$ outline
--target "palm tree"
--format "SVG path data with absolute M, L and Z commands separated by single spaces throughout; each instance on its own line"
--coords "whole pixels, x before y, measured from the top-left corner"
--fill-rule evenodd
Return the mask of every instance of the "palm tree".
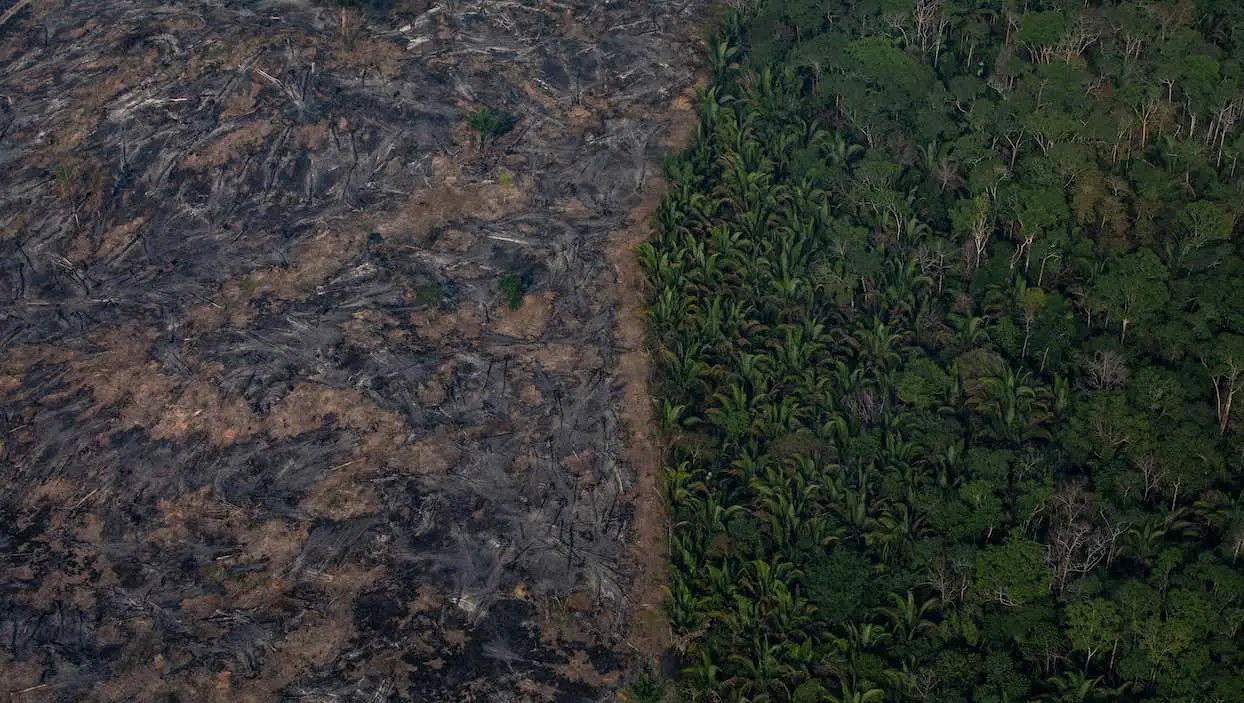
M 735 60 L 738 55 L 738 47 L 725 36 L 715 34 L 709 39 L 708 56 L 709 67 L 714 77 L 714 83 L 718 85 L 726 84 L 730 74 L 739 66 Z
M 1049 436 L 1043 425 L 1052 417 L 1049 408 L 1051 398 L 1048 389 L 1033 383 L 1030 373 L 1023 371 L 1017 373 L 1008 366 L 1001 375 L 984 378 L 979 390 L 967 399 L 967 407 L 985 415 L 990 423 L 985 433 L 996 440 L 1009 442 L 1016 446 L 1027 440 Z
M 686 506 L 695 518 L 695 526 L 706 531 L 709 535 L 723 534 L 726 530 L 726 524 L 731 518 L 745 511 L 742 505 L 722 505 L 718 500 L 718 492 L 712 492 L 707 495 L 690 498 Z
M 1222 548 L 1230 554 L 1232 564 L 1236 563 L 1240 553 L 1244 550 L 1244 491 L 1233 497 L 1217 490 L 1211 490 L 1201 499 L 1195 502 L 1192 507 L 1193 513 L 1204 521 L 1207 530 L 1212 530 L 1223 538 Z
M 763 260 L 759 258 L 758 243 L 763 241 L 773 218 L 773 204 L 762 202 L 740 213 L 734 218 L 735 224 L 741 231 L 744 239 L 749 245 L 749 262 L 755 268 L 753 273 L 758 272 Z M 741 201 L 735 200 L 732 203 L 737 207 Z
M 1089 677 L 1082 673 L 1074 671 L 1065 671 L 1046 679 L 1047 683 L 1055 689 L 1052 693 L 1043 696 L 1042 700 L 1052 703 L 1082 703 L 1097 699 L 1094 693 L 1099 683 L 1103 680 L 1102 676 Z
M 744 448 L 731 461 L 726 470 L 726 474 L 731 477 L 741 486 L 751 486 L 754 477 L 771 464 L 771 458 L 769 454 L 761 449 Z
M 891 592 L 892 606 L 884 606 L 879 609 L 880 614 L 887 618 L 900 643 L 905 644 L 923 634 L 931 635 L 936 632 L 936 625 L 930 617 L 938 609 L 938 601 L 934 598 L 918 601 L 911 591 L 907 591 L 904 597 Z
M 665 288 L 659 294 L 656 299 L 648 308 L 647 315 L 651 329 L 658 339 L 669 338 L 678 327 L 684 324 L 689 315 L 696 311 L 697 307 L 695 299 L 690 296 L 676 291 L 672 288 Z
M 673 568 L 670 572 L 669 584 L 664 587 L 665 595 L 664 603 L 671 627 L 677 632 L 690 632 L 696 630 L 707 618 L 713 599 L 709 596 L 696 594 L 692 589 L 681 577 L 683 570 Z
M 828 395 L 832 397 L 832 378 L 824 372 L 824 365 L 820 363 L 815 363 L 795 371 L 789 371 L 783 376 L 779 392 L 792 395 L 798 398 L 800 404 L 811 413 L 824 409 L 821 405 L 821 401 Z
M 816 136 L 814 143 L 829 160 L 833 165 L 847 166 L 864 154 L 864 146 L 847 142 L 844 136 L 838 132 L 822 132 Z
M 783 645 L 779 644 L 770 645 L 767 640 L 756 638 L 753 642 L 750 655 L 731 654 L 728 659 L 738 670 L 739 674 L 727 680 L 726 684 L 745 700 L 761 703 L 789 700 L 791 691 L 785 680 L 794 674 L 791 668 L 783 663 L 779 658 Z
M 679 340 L 674 341 L 673 348 L 665 348 L 660 351 L 658 357 L 658 366 L 661 377 L 661 387 L 667 397 L 679 400 L 696 401 L 703 397 L 712 386 L 715 376 L 714 370 L 702 359 L 704 346 Z
M 934 458 L 937 485 L 941 488 L 947 488 L 956 486 L 960 483 L 959 464 L 965 452 L 965 444 L 963 440 L 958 440 L 948 446 L 942 454 Z
M 665 491 L 671 505 L 678 506 L 686 505 L 696 498 L 707 495 L 708 488 L 704 481 L 696 478 L 696 473 L 689 462 L 683 461 L 676 467 L 665 467 Z
M 819 413 L 813 423 L 813 428 L 816 436 L 820 439 L 834 442 L 837 448 L 841 449 L 842 444 L 848 439 L 851 433 L 851 427 L 846 418 L 831 405 L 834 400 L 828 399 L 819 409 Z M 822 397 L 827 397 L 831 394 L 826 392 Z
M 649 281 L 659 290 L 673 287 L 680 281 L 683 275 L 682 267 L 683 263 L 681 257 L 671 256 L 671 252 L 667 249 L 658 250 L 652 241 L 645 241 L 636 247 L 636 254 L 641 266 Z
M 850 622 L 846 624 L 847 638 L 852 650 L 856 652 L 862 652 L 889 641 L 893 636 L 882 626 L 872 623 L 861 623 Z
M 888 561 L 892 555 L 890 549 L 893 544 L 899 546 L 894 556 L 905 556 L 917 539 L 928 534 L 929 530 L 924 517 L 920 515 L 907 503 L 899 503 L 881 509 L 880 514 L 870 525 L 864 536 L 865 545 L 880 546 L 882 561 Z
M 802 572 L 792 563 L 785 560 L 772 564 L 761 559 L 756 559 L 747 563 L 743 569 L 739 587 L 755 600 L 763 600 L 780 590 L 786 590 L 789 582 L 802 576 Z
M 724 38 L 733 44 L 740 44 L 747 33 L 747 24 L 754 15 L 755 7 L 748 3 L 740 3 L 740 5 L 727 9 L 719 24 L 719 30 Z
M 811 636 L 807 631 L 808 624 L 812 623 L 816 610 L 807 599 L 798 594 L 797 589 L 793 589 L 784 584 L 780 584 L 768 600 L 765 618 L 765 625 L 768 631 L 782 633 L 788 639 L 802 639 L 809 642 Z M 796 649 L 797 653 L 803 649 Z
M 917 301 L 923 299 L 934 286 L 934 282 L 931 277 L 921 272 L 918 259 L 913 255 L 903 257 L 894 257 L 888 260 L 882 271 L 881 283 L 886 297 L 892 307 L 904 307 L 914 310 L 918 305 Z
M 841 499 L 839 503 L 834 505 L 831 509 L 852 531 L 857 539 L 867 542 L 867 535 L 876 528 L 876 520 L 873 516 L 872 511 L 889 503 L 884 499 L 870 499 L 868 486 L 864 484 L 853 488 L 843 488 L 841 492 Z
M 713 251 L 706 240 L 698 238 L 689 233 L 685 239 L 685 244 L 680 256 L 680 260 L 691 264 L 690 268 L 682 272 L 684 285 L 693 291 L 703 295 L 709 295 L 718 289 L 718 273 L 722 267 L 722 254 Z
M 1124 534 L 1124 546 L 1122 551 L 1146 565 L 1151 565 L 1159 553 L 1167 540 L 1180 540 L 1193 538 L 1199 535 L 1200 529 L 1187 508 L 1181 507 L 1173 511 L 1164 513 L 1148 513 Z
M 754 412 L 762 399 L 755 396 L 750 397 L 741 386 L 734 384 L 715 394 L 712 398 L 716 405 L 707 409 L 705 414 L 711 424 L 719 429 L 723 435 L 726 448 L 737 447 L 745 435 L 753 429 L 755 418 Z
M 800 471 L 785 471 L 769 466 L 762 475 L 752 479 L 751 487 L 757 496 L 760 508 L 752 513 L 769 523 L 778 550 L 788 550 L 793 547 L 810 519 L 815 519 L 815 500 L 821 488 L 818 483 L 809 483 L 807 475 Z
M 780 322 L 787 322 L 801 318 L 801 311 L 804 307 L 804 303 L 811 290 L 805 279 L 789 270 L 778 277 L 771 278 L 770 292 L 773 297 L 766 297 L 764 301 L 764 309 L 768 318 Z
M 782 340 L 772 342 L 776 359 L 784 373 L 796 373 L 814 366 L 814 358 L 825 348 L 820 340 L 823 336 L 823 326 L 814 323 L 810 329 L 806 321 L 801 325 L 787 324 L 778 325 L 778 329 L 782 335 Z
M 798 84 L 794 67 L 787 65 L 778 74 L 769 66 L 764 67 L 760 72 L 747 74 L 741 82 L 742 97 L 757 106 L 767 119 L 786 122 L 787 118 L 795 114 L 797 102 L 797 93 L 785 87 Z
M 908 332 L 896 332 L 878 319 L 874 318 L 872 330 L 858 330 L 854 335 L 843 338 L 843 343 L 850 349 L 866 368 L 873 370 L 885 370 L 898 365 L 903 358 L 898 350 L 907 338 Z
M 673 405 L 667 400 L 655 401 L 659 429 L 662 433 L 668 435 L 678 428 L 695 424 L 698 418 L 686 414 L 687 407 L 685 404 Z
M 841 693 L 836 696 L 831 694 L 828 699 L 834 703 L 873 703 L 885 700 L 885 690 L 874 687 L 869 687 L 861 689 L 854 688 L 844 681 L 841 684 Z
M 682 669 L 682 674 L 691 684 L 691 691 L 693 696 L 700 692 L 716 692 L 720 683 L 718 677 L 721 669 L 715 663 L 716 659 L 707 649 L 703 649 L 699 651 L 699 657 Z
M 787 395 L 776 403 L 768 403 L 760 407 L 759 412 L 755 420 L 756 434 L 760 437 L 768 439 L 775 439 L 791 433 L 802 426 L 802 420 L 808 414 L 808 409 L 800 403 L 797 397 Z
M 719 566 L 712 563 L 706 563 L 704 569 L 708 577 L 708 581 L 721 600 L 729 600 L 737 589 L 739 575 L 738 570 L 735 566 L 736 562 L 732 559 L 722 559 Z
M 954 350 L 959 351 L 965 351 L 980 347 L 988 341 L 987 320 L 983 317 L 951 313 L 947 315 L 954 333 Z
M 723 267 L 728 271 L 736 270 L 742 267 L 746 255 L 742 233 L 738 230 L 722 224 L 717 224 L 710 227 L 708 238 L 712 251 L 720 255 Z

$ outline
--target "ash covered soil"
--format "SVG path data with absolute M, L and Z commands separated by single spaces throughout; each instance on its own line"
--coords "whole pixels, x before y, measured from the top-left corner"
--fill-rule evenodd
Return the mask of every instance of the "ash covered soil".
M 372 2 L 361 8 L 291 1 L 162 2 L 34 0 L 0 13 L 0 692 L 13 700 L 611 701 L 630 673 L 670 643 L 659 613 L 662 526 L 649 427 L 637 272 L 631 251 L 656 200 L 659 157 L 692 130 L 701 2 Z M 485 106 L 515 118 L 510 131 L 480 141 L 466 117 Z M 511 310 L 498 286 L 505 275 L 527 284 L 521 306 Z

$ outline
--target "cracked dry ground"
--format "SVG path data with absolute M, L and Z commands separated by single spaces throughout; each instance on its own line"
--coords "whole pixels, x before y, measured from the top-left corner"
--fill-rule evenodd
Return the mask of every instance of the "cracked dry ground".
M 661 517 L 648 430 L 637 269 L 630 252 L 656 199 L 658 159 L 694 128 L 696 2 L 372 2 L 363 10 L 297 1 L 179 3 L 33 1 L 0 20 L 0 682 L 0 696 L 18 700 L 610 701 L 633 667 L 658 655 L 669 636 L 659 618 Z M 478 146 L 465 115 L 487 105 L 518 117 L 511 132 Z M 497 284 L 508 273 L 531 281 L 521 308 L 507 309 Z

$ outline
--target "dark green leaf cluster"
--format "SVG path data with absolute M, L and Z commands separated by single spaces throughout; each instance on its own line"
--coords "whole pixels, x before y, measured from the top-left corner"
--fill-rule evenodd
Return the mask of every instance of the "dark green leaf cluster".
M 513 274 L 506 274 L 501 277 L 498 282 L 498 287 L 510 309 L 517 309 L 522 306 L 523 296 L 529 284 L 525 276 L 520 276 Z
M 699 96 L 700 126 L 687 150 L 667 161 L 668 192 L 654 217 L 654 235 L 637 253 L 654 289 L 648 307 L 658 418 L 667 438 L 666 490 L 673 515 L 668 615 L 687 647 L 681 685 L 690 701 L 1091 701 L 1095 700 L 1236 701 L 1244 699 L 1244 479 L 1244 299 L 1236 285 L 1244 265 L 1239 239 L 1244 210 L 1241 66 L 1244 61 L 1244 9 L 1224 0 L 1171 3 L 769 0 L 725 15 L 708 49 L 714 84 Z
M 504 135 L 510 131 L 517 120 L 515 116 L 491 108 L 485 107 L 468 114 L 468 123 L 477 134 L 481 145 L 490 138 Z

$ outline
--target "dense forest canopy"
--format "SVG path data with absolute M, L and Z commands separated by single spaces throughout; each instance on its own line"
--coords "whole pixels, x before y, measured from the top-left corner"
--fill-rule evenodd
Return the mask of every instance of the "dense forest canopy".
M 1240 701 L 1244 695 L 1244 297 L 1241 293 L 1244 7 L 1228 0 L 1135 3 L 912 0 L 767 0 L 726 12 L 709 44 L 714 84 L 699 97 L 701 124 L 689 147 L 666 164 L 670 187 L 639 255 L 652 283 L 649 316 L 658 415 L 667 437 L 667 489 L 673 523 L 668 611 L 685 650 L 679 686 L 686 700 L 840 701 Z

